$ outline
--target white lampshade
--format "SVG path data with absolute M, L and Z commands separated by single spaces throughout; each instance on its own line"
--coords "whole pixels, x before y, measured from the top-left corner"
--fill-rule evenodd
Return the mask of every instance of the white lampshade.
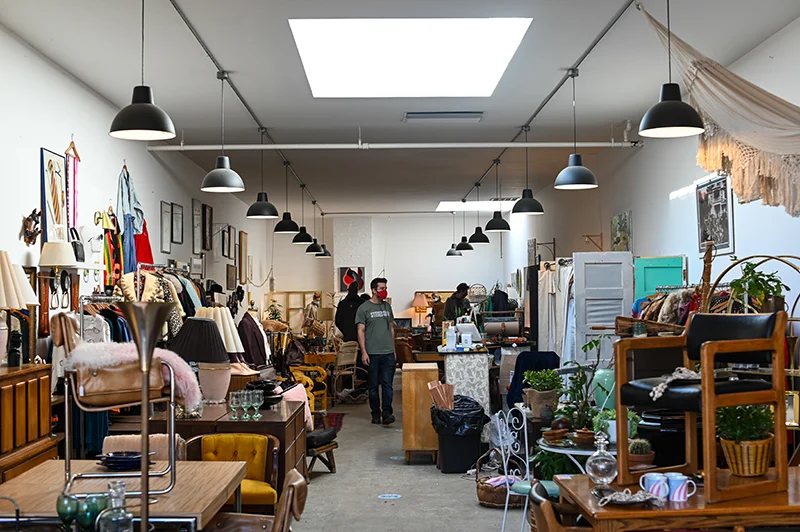
M 0 251 L 0 309 L 25 309 L 29 305 L 39 305 L 38 300 L 21 266 L 12 264 L 6 251 Z
M 44 243 L 39 261 L 39 267 L 75 267 L 77 263 L 73 249 L 69 242 L 52 241 Z
M 422 308 L 426 309 L 430 306 L 424 294 L 417 292 L 411 306 L 418 309 Z M 423 312 L 426 310 L 418 311 L 419 312 Z

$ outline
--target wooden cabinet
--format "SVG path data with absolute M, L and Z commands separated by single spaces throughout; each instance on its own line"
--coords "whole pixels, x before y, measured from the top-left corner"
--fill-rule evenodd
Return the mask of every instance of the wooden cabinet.
M 438 437 L 432 425 L 430 412 L 432 400 L 426 383 L 438 380 L 438 365 L 434 363 L 405 363 L 402 368 L 403 445 L 403 449 L 406 454 L 406 461 L 410 463 L 411 453 L 418 452 L 430 453 L 434 460 L 438 451 Z

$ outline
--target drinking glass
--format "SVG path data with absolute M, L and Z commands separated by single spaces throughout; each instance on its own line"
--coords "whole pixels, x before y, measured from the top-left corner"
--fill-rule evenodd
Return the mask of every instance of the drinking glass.
M 61 494 L 57 499 L 57 513 L 62 522 L 68 530 L 71 528 L 71 524 L 75 519 L 77 515 L 78 503 L 78 499 L 72 495 L 66 494 Z
M 252 417 L 255 420 L 259 420 L 262 416 L 260 413 L 260 408 L 264 401 L 263 390 L 254 390 L 253 393 L 253 404 L 255 412 Z
M 231 421 L 238 421 L 237 411 L 241 404 L 241 391 L 230 392 L 229 399 L 229 403 L 232 410 L 232 413 L 230 417 Z
M 250 420 L 250 416 L 248 413 L 248 409 L 253 405 L 252 396 L 252 392 L 247 390 L 242 392 L 242 406 L 244 410 L 244 415 L 240 418 L 244 421 Z

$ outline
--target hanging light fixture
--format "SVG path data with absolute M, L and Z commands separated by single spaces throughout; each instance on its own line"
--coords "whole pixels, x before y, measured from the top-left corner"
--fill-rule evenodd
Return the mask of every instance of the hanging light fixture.
M 226 193 L 241 192 L 245 190 L 244 184 L 238 173 L 231 169 L 229 156 L 224 155 L 224 90 L 225 80 L 229 78 L 227 72 L 219 71 L 217 77 L 221 83 L 221 141 L 222 155 L 217 157 L 215 169 L 211 171 L 205 176 L 201 185 L 201 191 L 216 193 Z
M 486 223 L 485 232 L 510 232 L 511 230 L 510 226 L 506 220 L 502 217 L 502 213 L 499 211 L 494 211 L 492 219 Z M 499 202 L 501 197 L 499 179 L 499 171 L 500 159 L 494 159 L 494 165 L 496 181 L 496 194 Z
M 174 124 L 168 114 L 159 107 L 155 105 L 152 88 L 144 84 L 145 32 L 145 1 L 141 1 L 141 85 L 134 87 L 131 104 L 120 110 L 113 119 L 108 135 L 118 139 L 148 141 L 173 139 L 176 135 Z
M 332 255 L 323 242 L 321 246 L 322 251 L 314 256 L 319 259 L 327 259 L 332 258 Z M 323 228 L 322 239 L 324 243 L 325 238 L 325 213 L 321 213 L 322 223 L 322 230 Z
M 274 219 L 278 217 L 278 212 L 275 206 L 269 202 L 267 194 L 264 190 L 264 150 L 261 150 L 261 190 L 257 195 L 257 201 L 250 206 L 247 211 L 246 218 L 253 219 Z M 261 129 L 261 143 L 264 144 L 264 139 L 265 129 Z
M 573 152 L 569 157 L 568 166 L 563 169 L 558 175 L 554 184 L 554 188 L 561 190 L 582 190 L 598 188 L 597 180 L 593 173 L 586 167 L 582 165 L 582 160 L 581 155 L 577 153 L 577 141 L 576 100 L 575 79 L 578 75 L 578 69 L 570 69 L 569 74 L 572 79 L 573 137 L 574 148 Z
M 526 182 L 526 188 L 523 190 L 521 199 L 516 202 L 512 210 L 512 214 L 531 215 L 539 215 L 544 214 L 544 209 L 540 202 L 533 198 L 533 193 L 529 186 L 529 158 L 528 149 L 526 145 L 525 152 Z M 522 126 L 525 133 L 525 142 L 528 143 L 528 138 L 529 126 Z
M 661 88 L 659 102 L 647 111 L 640 122 L 639 131 L 640 136 L 654 138 L 677 138 L 698 135 L 705 131 L 703 120 L 695 109 L 688 104 L 683 102 L 681 98 L 680 86 L 676 83 L 672 83 L 671 52 L 670 0 L 667 0 L 667 23 L 669 83 L 663 84 Z
M 306 248 L 305 253 L 311 255 L 315 255 L 323 252 L 322 248 L 319 244 L 317 238 L 312 238 L 312 243 Z M 312 200 L 313 217 L 314 223 L 314 229 L 316 233 L 316 200 Z
M 308 233 L 304 224 L 304 211 L 305 188 L 305 184 L 301 184 L 301 222 L 303 225 L 300 226 L 299 231 L 295 236 L 292 241 L 293 244 L 302 245 L 307 245 L 313 243 L 313 237 Z
M 481 245 L 489 244 L 490 241 L 487 235 L 483 233 L 482 227 L 480 225 L 480 210 L 476 210 L 476 216 L 478 224 L 475 229 L 474 233 L 470 236 L 469 241 L 470 244 Z M 480 187 L 482 183 L 478 182 L 474 185 L 476 186 L 477 196 L 478 205 L 480 205 Z
M 455 230 L 455 212 L 453 212 L 453 225 L 452 223 L 453 231 L 453 242 L 450 249 L 446 252 L 446 257 L 461 257 L 462 255 L 461 251 L 457 250 L 455 242 L 456 235 Z
M 460 242 L 456 247 L 456 251 L 457 250 L 461 252 L 466 251 L 470 251 L 474 250 L 473 246 L 469 243 L 466 234 L 466 226 L 465 221 L 466 215 L 466 211 L 463 211 L 463 230 L 464 232 Z M 462 202 L 466 202 L 465 198 Z
M 288 197 L 289 193 L 288 182 L 288 173 L 290 165 L 290 161 L 284 161 L 285 175 L 286 209 L 282 216 L 282 220 L 275 225 L 274 229 L 274 233 L 283 234 L 295 234 L 299 232 L 298 224 L 292 220 L 289 210 L 289 201 Z

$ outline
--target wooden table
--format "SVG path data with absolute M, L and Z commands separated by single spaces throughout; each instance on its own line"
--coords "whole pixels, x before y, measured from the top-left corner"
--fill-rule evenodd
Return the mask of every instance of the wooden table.
M 667 502 L 664 508 L 657 509 L 641 507 L 606 506 L 600 507 L 590 491 L 594 485 L 585 475 L 555 475 L 554 480 L 561 489 L 561 498 L 565 499 L 579 507 L 583 515 L 592 525 L 595 531 L 608 532 L 643 530 L 690 529 L 742 526 L 759 526 L 800 525 L 800 469 L 789 468 L 789 488 L 787 492 L 777 493 L 711 504 L 705 504 L 702 488 L 685 503 Z M 730 476 L 727 471 L 719 471 L 720 485 L 749 481 Z M 639 487 L 632 487 L 632 491 L 637 491 Z M 768 474 L 774 475 L 774 468 Z
M 425 363 L 434 362 L 444 364 L 444 356 L 436 351 L 413 351 L 412 354 L 415 361 L 419 363 Z
M 305 365 L 314 366 L 320 366 L 324 368 L 328 365 L 336 363 L 337 353 L 333 352 L 320 352 L 316 353 L 306 353 L 304 356 L 304 361 Z
M 176 464 L 176 486 L 167 494 L 157 496 L 157 502 L 150 505 L 150 518 L 154 523 L 160 519 L 177 519 L 198 529 L 204 528 L 220 510 L 229 498 L 239 487 L 246 474 L 246 462 L 217 462 L 181 461 Z M 0 496 L 13 498 L 20 507 L 22 517 L 51 518 L 60 523 L 56 510 L 56 499 L 63 489 L 64 471 L 64 462 L 60 460 L 49 460 L 0 486 Z M 75 482 L 75 492 L 106 492 L 109 479 L 88 479 Z M 73 460 L 71 464 L 74 473 L 105 472 L 105 468 L 99 466 L 92 460 Z M 162 488 L 168 484 L 168 478 L 150 480 L 150 490 Z M 0 507 L 0 519 L 6 520 L 14 515 L 8 504 Z M 125 479 L 128 491 L 139 490 L 139 478 Z M 166 462 L 156 462 L 155 468 L 164 469 Z M 138 503 L 138 499 L 129 499 L 128 507 Z M 131 512 L 138 516 L 137 508 L 130 508 Z
M 412 453 L 425 453 L 431 456 L 433 463 L 437 463 L 438 443 L 438 437 L 432 425 L 430 412 L 432 404 L 432 399 L 427 383 L 433 381 L 438 381 L 438 365 L 431 363 L 405 363 L 402 368 L 403 448 L 405 452 L 406 464 L 410 463 Z

